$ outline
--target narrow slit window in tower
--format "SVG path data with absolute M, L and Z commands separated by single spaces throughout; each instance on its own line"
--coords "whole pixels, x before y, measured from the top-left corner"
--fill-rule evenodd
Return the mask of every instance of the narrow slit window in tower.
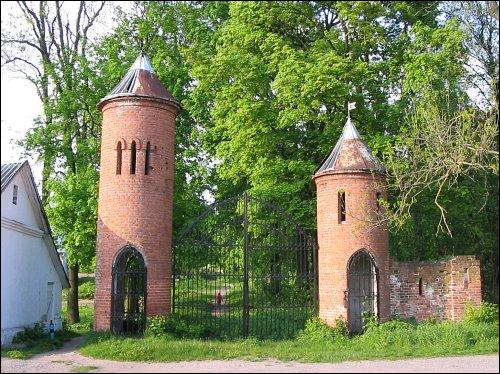
M 422 278 L 419 278 L 419 295 L 422 296 L 423 292 L 423 285 Z
M 145 175 L 149 175 L 150 165 L 150 160 L 151 146 L 149 141 L 148 141 L 146 146 L 145 157 Z
M 136 142 L 134 141 L 132 141 L 131 146 L 131 157 L 130 170 L 130 174 L 135 174 L 136 166 Z
M 464 268 L 463 281 L 463 289 L 468 289 L 469 282 L 469 278 L 468 269 L 466 268 Z
M 376 194 L 376 205 L 377 213 L 381 212 L 380 211 L 380 202 L 381 194 L 382 193 L 378 192 Z
M 121 142 L 118 142 L 117 147 L 117 159 L 116 170 L 116 174 L 119 175 L 121 174 L 122 160 L 122 148 Z
M 339 223 L 341 223 L 346 221 L 346 208 L 345 193 L 344 191 L 340 191 L 338 194 L 338 198 L 339 216 Z

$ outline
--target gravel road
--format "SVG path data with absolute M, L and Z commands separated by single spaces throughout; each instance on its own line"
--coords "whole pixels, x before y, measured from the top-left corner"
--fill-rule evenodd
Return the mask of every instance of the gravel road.
M 166 363 L 152 363 L 122 362 L 89 358 L 83 356 L 74 350 L 83 340 L 79 337 L 69 342 L 62 349 L 37 355 L 28 360 L 1 358 L 1 373 L 27 372 L 50 373 L 76 372 L 127 373 L 145 373 L 149 372 L 176 373 L 226 373 L 230 372 L 239 373 L 265 372 L 270 373 L 286 372 L 291 373 L 417 373 L 421 372 L 432 373 L 499 373 L 499 355 L 467 356 L 415 359 L 392 361 L 367 361 L 332 363 L 312 363 L 282 362 L 273 360 L 253 361 L 230 360 L 197 361 Z

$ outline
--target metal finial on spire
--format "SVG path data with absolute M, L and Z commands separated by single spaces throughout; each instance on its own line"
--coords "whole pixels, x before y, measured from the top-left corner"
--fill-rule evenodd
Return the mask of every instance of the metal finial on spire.
M 351 110 L 355 109 L 356 103 L 357 102 L 348 102 L 348 118 L 350 121 L 350 110 Z

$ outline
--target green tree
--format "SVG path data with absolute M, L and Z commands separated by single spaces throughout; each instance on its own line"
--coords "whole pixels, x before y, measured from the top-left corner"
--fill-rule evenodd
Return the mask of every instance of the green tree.
M 95 251 L 96 207 L 96 190 L 100 123 L 95 109 L 96 99 L 91 81 L 93 75 L 89 66 L 89 33 L 103 9 L 105 2 L 92 3 L 81 1 L 75 9 L 75 18 L 70 21 L 62 2 L 39 2 L 37 6 L 21 0 L 16 5 L 22 16 L 13 18 L 21 26 L 2 30 L 2 64 L 24 72 L 25 77 L 34 83 L 43 104 L 43 116 L 36 121 L 22 143 L 28 154 L 36 155 L 43 163 L 42 200 L 52 225 L 53 232 L 58 236 L 68 254 L 70 288 L 68 294 L 69 323 L 79 322 L 78 301 L 78 272 L 81 266 L 88 265 L 91 255 Z

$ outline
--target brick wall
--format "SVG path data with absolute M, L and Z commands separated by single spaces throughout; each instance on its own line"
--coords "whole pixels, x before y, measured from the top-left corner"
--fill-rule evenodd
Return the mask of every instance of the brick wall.
M 386 199 L 386 189 L 383 176 L 364 172 L 329 172 L 315 175 L 314 179 L 317 187 L 318 266 L 318 281 L 319 315 L 322 320 L 331 325 L 335 319 L 342 316 L 347 319 L 347 304 L 343 298 L 347 289 L 347 264 L 352 255 L 363 248 L 372 255 L 379 272 L 379 315 L 382 321 L 386 320 L 389 316 L 389 280 L 388 231 L 386 225 L 378 223 L 376 218 L 377 202 L 376 193 L 380 192 L 382 198 Z M 339 224 L 338 209 L 338 191 L 344 191 L 346 199 L 346 221 Z
M 461 319 L 465 305 L 469 303 L 479 305 L 481 301 L 481 282 L 480 261 L 474 256 L 457 256 L 447 261 L 425 262 L 404 262 L 390 261 L 390 313 L 405 318 L 415 317 L 419 322 L 431 316 L 441 319 L 450 319 L 456 321 Z
M 95 307 L 94 316 L 94 330 L 106 330 L 110 328 L 112 266 L 120 249 L 129 243 L 143 255 L 147 268 L 147 299 L 146 310 L 147 316 L 170 313 L 172 216 L 174 165 L 175 107 L 162 100 L 140 97 L 129 96 L 112 99 L 105 103 L 102 108 L 103 116 L 98 211 Z M 130 174 L 131 144 L 134 139 L 137 145 L 136 168 L 135 174 Z M 145 151 L 148 140 L 151 144 L 150 171 L 149 175 L 145 175 Z M 116 175 L 117 151 L 118 141 L 122 146 L 122 166 L 120 175 Z

